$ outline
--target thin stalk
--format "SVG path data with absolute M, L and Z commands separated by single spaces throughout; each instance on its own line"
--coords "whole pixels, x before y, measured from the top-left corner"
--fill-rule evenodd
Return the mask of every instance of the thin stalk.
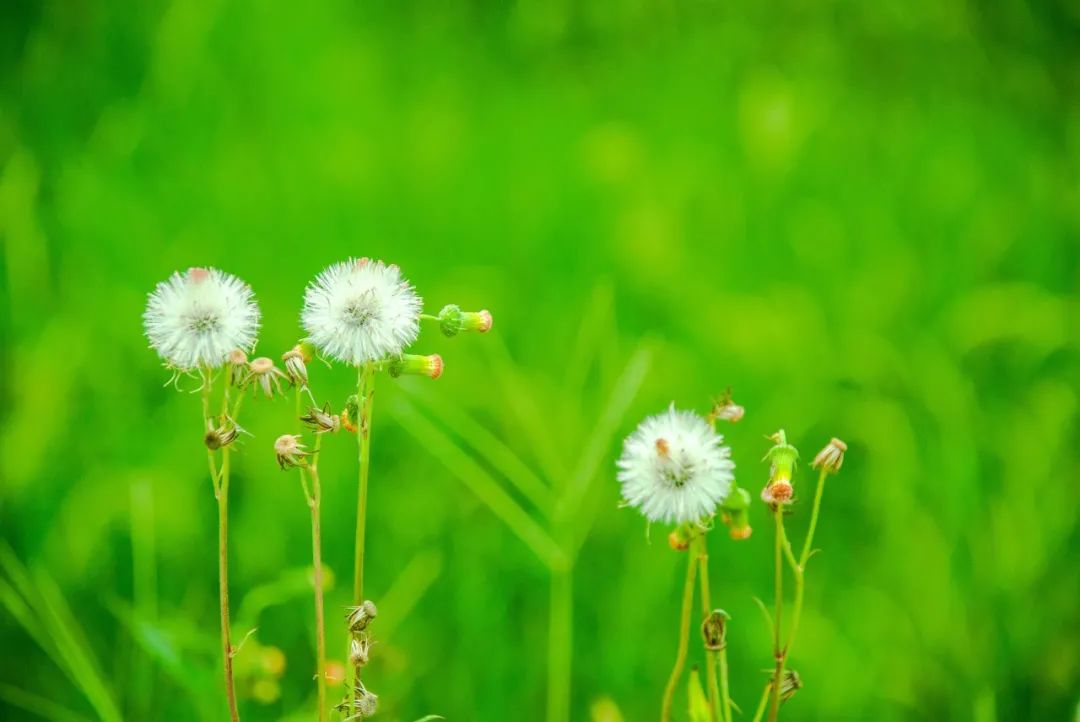
M 780 683 L 783 673 L 785 659 L 783 650 L 781 646 L 782 595 L 784 550 L 785 535 L 783 525 L 783 504 L 776 504 L 774 512 L 775 524 L 775 553 L 774 557 L 775 575 L 775 595 L 774 640 L 773 648 L 775 663 L 775 668 L 771 690 L 771 702 L 769 718 L 770 722 L 775 722 L 778 716 Z
M 318 462 L 322 436 L 316 433 L 313 452 L 310 464 L 299 467 L 300 475 L 306 500 L 311 514 L 314 598 L 315 603 L 316 641 L 317 718 L 321 722 L 326 722 L 326 685 L 325 670 L 326 662 L 323 575 L 321 557 L 321 484 L 318 469 Z M 301 408 L 301 390 L 299 385 L 296 390 L 296 411 L 299 419 Z M 304 476 L 309 476 L 311 480 L 310 492 Z
M 666 686 L 663 697 L 661 715 L 661 722 L 671 722 L 671 712 L 675 691 L 683 670 L 687 656 L 695 577 L 697 564 L 693 554 L 688 554 L 688 562 L 686 578 L 684 584 L 680 622 L 679 641 L 677 656 Z
M 728 663 L 726 645 L 719 652 L 720 692 L 721 692 L 722 710 L 724 717 L 724 722 L 732 722 L 732 710 L 729 687 Z
M 547 722 L 567 722 L 570 718 L 570 684 L 572 657 L 571 653 L 573 588 L 572 567 L 568 564 L 551 570 L 549 612 L 548 686 L 547 693 Z
M 233 649 L 231 643 L 229 608 L 228 575 L 228 495 L 230 472 L 229 447 L 225 446 L 221 451 L 221 465 L 219 470 L 213 451 L 208 448 L 208 463 L 218 508 L 218 566 L 220 626 L 223 655 L 223 666 L 226 694 L 231 720 L 235 722 L 239 720 L 233 676 Z M 210 414 L 210 400 L 213 376 L 211 369 L 203 369 L 202 411 L 204 432 L 213 427 L 213 420 Z M 227 380 L 222 403 L 227 409 L 228 397 Z
M 760 701 L 753 718 L 753 722 L 760 722 L 762 719 L 768 704 L 770 698 L 771 684 L 767 683 L 764 688 Z
M 374 365 L 368 362 L 358 371 L 358 401 L 360 405 L 360 413 L 358 433 L 358 456 L 359 468 L 357 512 L 355 545 L 353 606 L 359 606 L 364 602 L 363 589 L 364 554 L 368 484 L 370 459 L 370 442 L 371 420 L 374 390 Z M 357 693 L 361 680 L 360 665 L 354 665 L 354 681 L 352 693 L 354 705 L 357 699 Z
M 807 562 L 812 551 L 812 543 L 818 520 L 823 492 L 827 475 L 827 471 L 823 468 L 820 472 L 816 489 L 808 531 L 797 565 L 789 555 L 789 562 L 792 566 L 795 578 L 795 599 L 791 625 L 784 651 L 785 659 L 789 656 L 800 622 L 804 598 L 805 584 L 805 571 Z
M 703 612 L 703 619 L 707 619 L 712 611 L 709 576 L 708 571 L 708 555 L 705 535 L 701 533 L 694 537 L 691 543 L 691 555 L 696 556 L 699 566 L 699 576 L 700 590 Z M 719 650 L 706 649 L 706 672 L 710 718 L 714 722 L 719 722 L 725 718 L 721 716 L 720 707 L 720 690 L 718 686 L 717 671 Z M 727 700 L 723 702 L 726 709 Z

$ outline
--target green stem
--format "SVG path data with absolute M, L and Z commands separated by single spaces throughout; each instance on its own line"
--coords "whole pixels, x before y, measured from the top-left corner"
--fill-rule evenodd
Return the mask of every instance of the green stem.
M 753 722 L 760 722 L 762 719 L 770 698 L 771 684 L 766 683 L 760 701 L 753 718 Z
M 315 603 L 316 643 L 317 717 L 320 722 L 326 722 L 326 682 L 325 669 L 326 663 L 323 576 L 321 557 L 321 484 L 318 469 L 318 462 L 322 436 L 316 433 L 313 453 L 310 464 L 299 469 L 304 492 L 311 514 L 314 599 Z M 299 419 L 301 409 L 301 388 L 296 388 L 296 414 Z M 310 476 L 311 480 L 310 494 L 305 476 Z
M 570 687 L 572 656 L 572 618 L 573 588 L 572 569 L 569 565 L 551 569 L 549 612 L 548 686 L 547 693 L 547 722 L 567 722 L 570 718 Z
M 227 701 L 231 720 L 235 722 L 239 720 L 234 683 L 233 666 L 232 662 L 234 651 L 231 644 L 228 580 L 228 497 L 230 473 L 229 447 L 225 446 L 221 451 L 222 459 L 219 471 L 213 451 L 208 448 L 208 463 L 218 507 L 218 559 L 220 630 L 223 655 L 223 669 Z M 203 368 L 203 390 L 202 399 L 203 429 L 204 433 L 214 427 L 214 421 L 210 413 L 210 399 L 212 388 L 212 370 Z M 227 381 L 223 397 L 223 404 L 227 405 L 228 397 Z
M 707 619 L 712 611 L 710 584 L 708 573 L 708 555 L 705 534 L 700 532 L 692 539 L 690 552 L 692 556 L 696 556 L 699 566 L 699 577 L 700 589 L 703 612 L 703 619 Z M 723 718 L 720 711 L 720 691 L 717 678 L 717 671 L 719 650 L 706 649 L 706 672 L 710 718 L 714 722 L 720 722 Z M 728 702 L 725 698 L 724 702 L 725 708 Z
M 793 568 L 796 586 L 794 606 L 792 621 L 784 651 L 785 658 L 789 657 L 792 646 L 800 623 L 805 591 L 805 571 L 807 562 L 812 551 L 812 544 L 820 511 L 821 501 L 827 475 L 826 470 L 822 469 L 819 474 L 808 531 L 798 563 L 789 558 Z
M 732 711 L 729 687 L 727 654 L 725 645 L 725 647 L 719 651 L 720 682 L 721 698 L 723 706 L 722 710 L 724 717 L 724 722 L 732 722 Z
M 661 714 L 661 722 L 670 722 L 672 705 L 676 688 L 684 667 L 687 655 L 695 576 L 697 565 L 693 554 L 689 554 L 687 572 L 683 590 L 678 649 L 676 659 L 664 691 Z
M 374 364 L 366 363 L 358 372 L 358 399 L 360 406 L 359 428 L 357 433 L 359 472 L 355 544 L 353 606 L 360 606 L 364 600 L 363 583 L 367 500 L 370 457 L 370 442 L 371 420 L 374 390 Z M 354 670 L 353 699 L 355 705 L 357 689 L 361 680 L 360 665 L 355 665 Z
M 775 668 L 771 690 L 770 722 L 775 722 L 778 716 L 780 683 L 783 673 L 785 659 L 781 644 L 782 599 L 783 569 L 785 537 L 783 523 L 783 504 L 776 504 L 774 512 L 776 537 L 774 561 L 775 571 L 775 607 L 773 648 L 775 663 Z

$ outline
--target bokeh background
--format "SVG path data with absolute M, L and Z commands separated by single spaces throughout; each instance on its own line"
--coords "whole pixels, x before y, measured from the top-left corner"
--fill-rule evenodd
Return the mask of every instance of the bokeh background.
M 702 410 L 729 384 L 748 414 L 727 432 L 742 483 L 756 494 L 764 480 L 765 435 L 783 426 L 808 459 L 833 434 L 850 443 L 845 469 L 828 487 L 795 659 L 806 687 L 784 708 L 784 719 L 1049 720 L 1074 716 L 1080 687 L 1080 538 L 1077 525 L 1077 298 L 1080 219 L 1080 6 L 1075 2 L 665 2 L 653 0 L 284 4 L 219 0 L 44 3 L 8 0 L 0 10 L 0 534 L 0 717 L 7 719 L 224 719 L 216 643 L 215 508 L 201 446 L 197 397 L 173 390 L 140 331 L 145 294 L 176 269 L 212 264 L 249 280 L 265 312 L 259 351 L 275 358 L 297 340 L 301 291 L 322 267 L 352 255 L 398 262 L 435 311 L 449 301 L 494 312 L 492 334 L 445 339 L 429 328 L 414 348 L 444 355 L 448 370 L 438 382 L 380 379 L 375 411 L 368 586 L 383 611 L 369 681 L 382 698 L 382 719 L 635 721 L 653 719 L 673 657 L 684 560 L 634 510 L 620 509 L 613 467 L 624 434 L 671 402 Z M 235 636 L 257 627 L 238 657 L 245 720 L 312 719 L 309 522 L 296 477 L 275 468 L 272 438 L 293 428 L 291 399 L 248 404 L 240 422 L 254 433 L 237 458 L 232 507 L 232 577 Z M 752 597 L 772 598 L 767 512 L 756 502 L 748 542 L 711 535 L 714 598 L 728 611 L 733 691 L 748 720 L 769 665 L 768 631 Z M 339 615 L 348 595 L 355 492 L 354 441 L 345 435 L 325 440 L 325 560 L 336 577 L 328 599 L 332 655 L 340 659 Z M 339 406 L 355 380 L 352 370 L 312 366 L 314 392 Z M 546 713 L 550 677 L 571 680 L 568 712 Z M 807 512 L 798 507 L 789 527 L 801 539 Z M 808 499 L 813 479 L 804 471 L 796 489 Z

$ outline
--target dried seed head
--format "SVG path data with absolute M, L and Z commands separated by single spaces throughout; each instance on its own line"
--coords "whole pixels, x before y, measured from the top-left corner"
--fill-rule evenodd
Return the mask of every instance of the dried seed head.
M 726 621 L 731 618 L 723 609 L 715 609 L 707 615 L 702 624 L 701 630 L 705 648 L 711 651 L 719 651 L 725 648 Z
M 366 629 L 370 623 L 377 615 L 377 609 L 375 604 L 369 600 L 365 600 L 361 605 L 348 608 L 347 621 L 350 631 L 354 633 L 360 632 Z
M 326 402 L 322 409 L 313 406 L 309 407 L 307 414 L 300 417 L 300 421 L 309 427 L 316 433 L 324 433 L 326 432 L 335 433 L 341 428 L 341 418 L 337 415 L 331 412 L 329 402 Z
M 310 358 L 306 358 L 301 345 L 298 344 L 281 356 L 285 367 L 285 371 L 292 383 L 302 388 L 307 387 L 308 383 L 308 374 L 306 366 L 306 362 Z
M 248 367 L 248 373 L 244 381 L 244 385 L 253 381 L 259 386 L 267 398 L 272 398 L 275 392 L 280 395 L 282 393 L 281 380 L 289 380 L 289 377 L 276 367 L 271 359 L 267 357 L 260 357 L 251 361 Z
M 225 417 L 220 424 L 215 427 L 209 429 L 204 436 L 204 444 L 212 451 L 220 449 L 234 442 L 244 430 L 229 418 Z
M 780 684 L 780 697 L 781 701 L 785 702 L 793 696 L 797 691 L 804 686 L 799 675 L 795 670 L 787 669 L 782 676 Z
M 395 378 L 404 375 L 422 375 L 436 380 L 442 374 L 444 366 L 442 357 L 438 354 L 426 355 L 420 355 L 404 354 L 389 365 L 389 374 Z
M 490 312 L 484 309 L 478 312 L 464 312 L 456 304 L 449 304 L 442 309 L 438 317 L 442 333 L 448 337 L 452 337 L 463 331 L 474 331 L 480 333 L 487 333 L 493 325 L 493 318 Z
M 229 383 L 235 387 L 241 387 L 248 373 L 248 355 L 241 349 L 235 349 L 227 355 L 226 363 Z
M 369 662 L 370 641 L 366 636 L 361 639 L 353 637 L 350 643 L 350 649 L 349 660 L 351 665 L 356 666 L 364 666 Z
M 366 689 L 358 690 L 354 710 L 354 714 L 346 719 L 361 719 L 371 717 L 376 714 L 378 707 L 378 696 Z
M 274 444 L 274 450 L 276 455 L 277 461 L 282 469 L 286 469 L 304 464 L 304 458 L 311 455 L 304 450 L 304 446 L 300 441 L 301 437 L 298 435 L 291 435 L 287 434 L 278 437 Z
M 829 442 L 817 455 L 814 459 L 811 465 L 814 468 L 822 469 L 826 472 L 836 474 L 840 469 L 844 459 L 844 455 L 847 450 L 847 445 L 839 439 L 834 437 Z
M 707 417 L 710 422 L 714 423 L 718 420 L 736 423 L 742 419 L 745 413 L 744 407 L 733 402 L 731 388 L 729 387 L 722 396 L 714 400 L 712 409 Z

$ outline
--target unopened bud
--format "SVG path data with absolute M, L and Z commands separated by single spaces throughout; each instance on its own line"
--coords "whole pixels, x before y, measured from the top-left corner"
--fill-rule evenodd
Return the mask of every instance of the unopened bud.
M 752 498 L 746 489 L 735 486 L 721 505 L 721 520 L 728 528 L 732 539 L 741 540 L 750 538 L 752 531 L 749 521 L 748 509 Z
M 274 448 L 278 464 L 282 470 L 304 464 L 304 458 L 311 455 L 304 450 L 304 446 L 300 441 L 301 437 L 297 435 L 291 435 L 288 434 L 278 437 L 274 444 Z
M 348 626 L 351 632 L 356 633 L 365 630 L 370 623 L 377 615 L 377 609 L 375 604 L 369 600 L 365 600 L 361 605 L 349 608 L 347 618 Z
M 774 442 L 774 446 L 768 451 L 764 458 L 770 462 L 770 474 L 768 483 L 762 493 L 762 500 L 771 506 L 789 503 L 793 496 L 792 475 L 799 455 L 795 447 L 787 443 L 785 431 L 782 429 L 768 438 Z
M 403 375 L 422 375 L 436 380 L 442 373 L 444 365 L 442 357 L 438 354 L 426 355 L 403 354 L 400 358 L 394 360 L 389 367 L 389 372 L 392 377 L 399 377 Z
M 485 309 L 478 312 L 464 312 L 456 304 L 451 304 L 444 307 L 441 311 L 438 318 L 442 332 L 446 337 L 452 337 L 463 331 L 473 331 L 481 333 L 485 333 L 491 329 L 493 321 L 491 313 Z
M 834 437 L 829 442 L 817 455 L 810 466 L 835 474 L 840 470 L 844 459 L 844 455 L 847 450 L 847 445 L 839 439 Z
M 324 432 L 336 433 L 341 426 L 341 419 L 338 415 L 331 413 L 329 401 L 320 409 L 313 406 L 309 407 L 307 414 L 300 417 L 300 421 L 309 427 L 316 433 L 326 433 Z

